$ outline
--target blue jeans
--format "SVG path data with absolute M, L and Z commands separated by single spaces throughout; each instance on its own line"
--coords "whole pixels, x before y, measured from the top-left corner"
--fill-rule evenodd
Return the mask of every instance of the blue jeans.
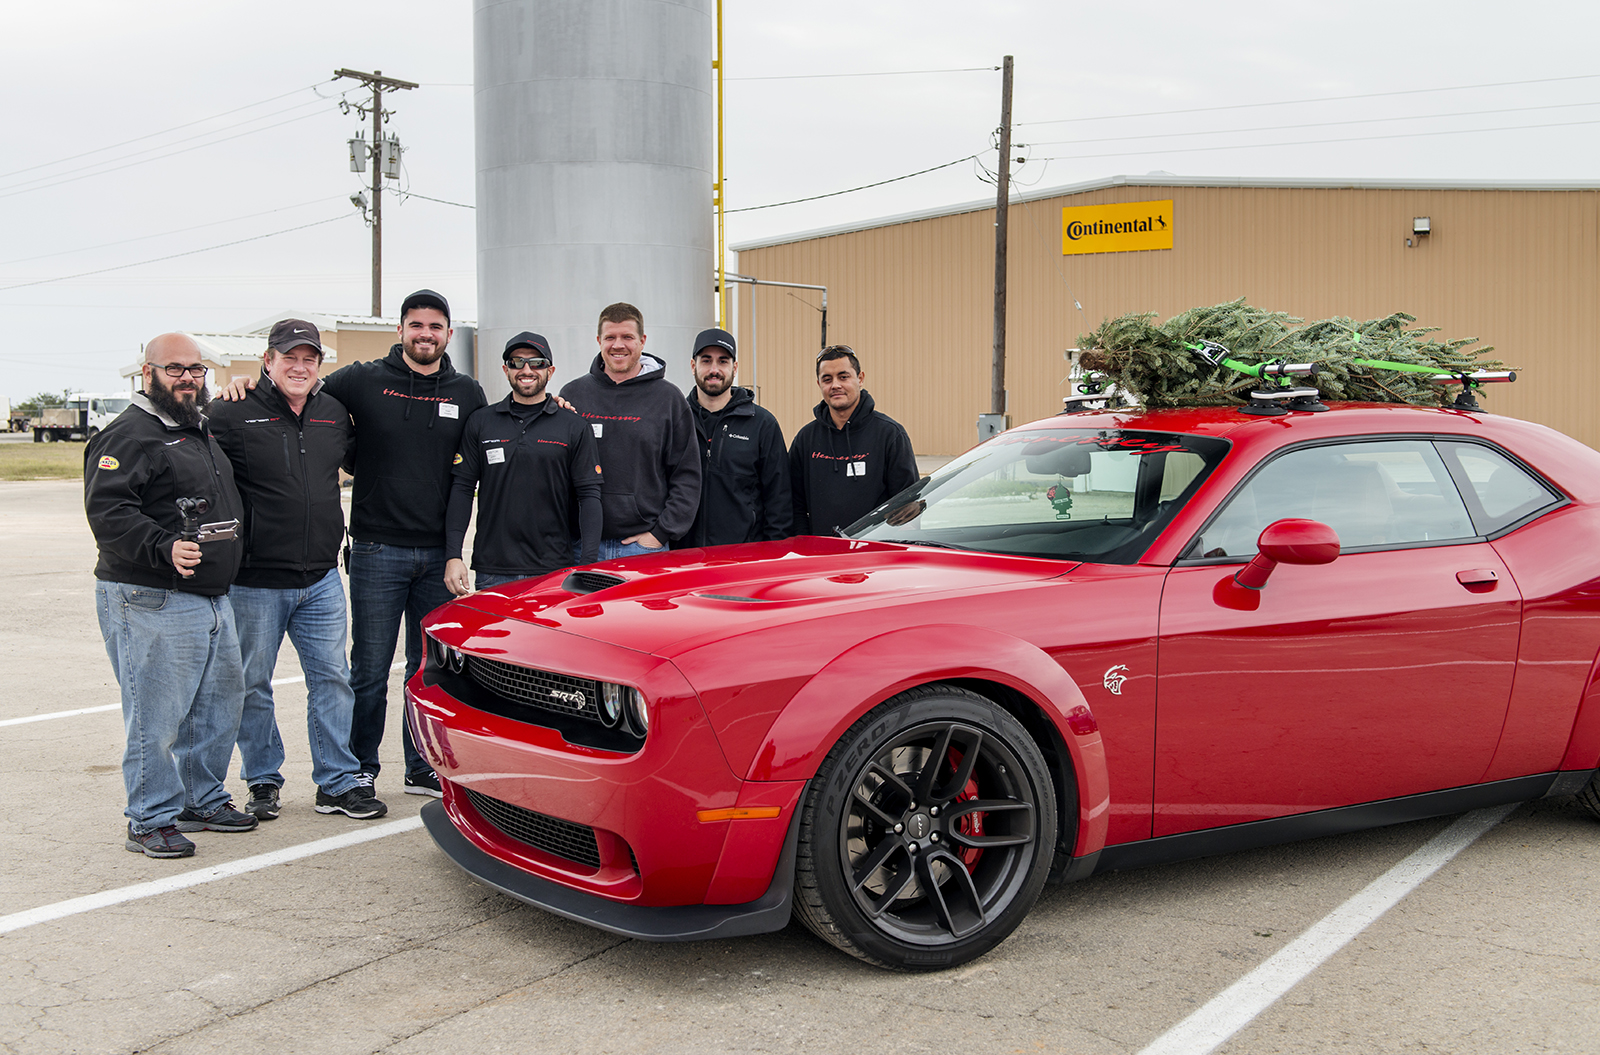
M 354 700 L 346 657 L 346 607 L 343 585 L 337 570 L 331 568 L 321 580 L 301 590 L 234 586 L 230 594 L 238 630 L 246 688 L 238 741 L 242 761 L 241 778 L 249 785 L 269 783 L 282 787 L 285 752 L 276 720 L 271 682 L 285 632 L 296 649 L 306 682 L 308 735 L 314 784 L 329 795 L 340 795 L 356 785 L 359 766 L 349 747 Z
M 481 590 L 524 579 L 542 577 L 545 573 L 536 573 L 532 576 L 516 574 L 511 575 L 481 572 L 477 572 L 474 577 L 474 590 Z
M 408 681 L 420 667 L 423 648 L 421 619 L 431 611 L 454 598 L 444 583 L 444 547 L 404 547 L 372 542 L 353 541 L 349 569 L 352 624 L 351 683 L 355 699 L 350 747 L 362 771 L 376 775 L 381 769 L 378 756 L 384 733 L 387 708 L 387 691 L 400 623 L 405 625 L 405 677 Z M 431 774 L 432 768 L 416 749 L 408 723 L 402 722 L 402 736 L 407 775 Z
M 605 561 L 638 555 L 666 552 L 669 548 L 668 546 L 649 548 L 637 542 L 625 543 L 618 539 L 602 539 L 599 544 L 597 561 Z M 573 560 L 575 565 L 581 560 L 581 540 L 573 540 L 572 547 Z
M 126 739 L 122 768 L 127 792 L 126 816 L 136 834 L 172 825 L 184 808 L 209 815 L 231 800 L 224 783 L 240 721 L 244 683 L 233 611 L 228 596 L 212 597 L 108 581 L 96 581 L 96 608 L 104 643 L 120 687 Z

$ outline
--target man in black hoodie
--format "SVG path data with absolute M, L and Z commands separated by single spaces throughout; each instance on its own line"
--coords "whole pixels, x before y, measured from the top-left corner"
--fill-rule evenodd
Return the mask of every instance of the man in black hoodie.
M 688 533 L 675 544 L 680 547 L 701 546 L 781 539 L 791 535 L 792 505 L 787 456 L 779 424 L 769 411 L 756 405 L 751 390 L 734 386 L 737 373 L 736 342 L 731 334 L 719 328 L 703 330 L 696 338 L 691 364 L 696 387 L 688 396 L 700 443 L 702 462 L 702 487 L 698 513 Z
M 351 412 L 356 438 L 349 570 L 352 625 L 351 682 L 355 700 L 350 744 L 370 793 L 380 767 L 378 755 L 385 728 L 388 685 L 400 623 L 405 622 L 406 679 L 420 667 L 423 646 L 420 618 L 453 598 L 444 583 L 444 534 L 452 464 L 468 416 L 487 403 L 478 381 L 455 371 L 445 350 L 452 333 L 448 303 L 442 295 L 426 289 L 413 292 L 403 302 L 398 342 L 383 360 L 348 364 L 324 379 L 324 389 Z M 403 725 L 406 794 L 441 796 L 437 776 L 412 742 L 409 726 Z M 236 380 L 222 398 L 242 398 L 248 384 Z
M 833 535 L 920 478 L 911 444 L 903 426 L 876 410 L 872 396 L 863 389 L 865 374 L 854 351 L 843 344 L 825 348 L 817 359 L 817 382 L 823 398 L 814 409 L 815 420 L 800 428 L 789 450 L 795 533 Z
M 603 476 L 603 527 L 598 559 L 605 560 L 660 551 L 688 531 L 699 506 L 701 467 L 692 415 L 681 391 L 665 379 L 665 362 L 644 352 L 646 337 L 639 308 L 620 302 L 607 306 L 600 314 L 597 339 L 600 349 L 588 373 L 564 385 L 561 394 L 590 425 L 598 442 Z M 574 560 L 580 556 L 574 539 Z

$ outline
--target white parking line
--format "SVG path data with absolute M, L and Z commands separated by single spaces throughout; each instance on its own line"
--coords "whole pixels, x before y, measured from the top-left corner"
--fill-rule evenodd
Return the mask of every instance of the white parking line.
M 0 935 L 31 926 L 114 905 L 171 892 L 262 869 L 420 828 L 423 822 L 419 816 L 351 831 L 345 834 L 246 858 L 222 865 L 190 871 L 166 878 L 75 898 L 0 917 Z
M 1138 1055 L 1205 1055 L 1223 1044 L 1429 877 L 1517 808 L 1514 804 L 1469 812 L 1351 898 L 1244 977 L 1143 1049 Z
M 0 727 L 12 726 L 88 714 L 119 710 L 121 703 L 92 707 L 0 720 Z M 271 685 L 276 686 L 303 682 L 306 678 L 302 675 L 272 680 Z M 401 661 L 391 665 L 391 671 L 404 668 L 405 663 Z

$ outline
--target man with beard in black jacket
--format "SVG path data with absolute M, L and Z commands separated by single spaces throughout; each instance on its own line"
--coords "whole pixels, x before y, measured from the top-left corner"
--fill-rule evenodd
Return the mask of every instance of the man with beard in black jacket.
M 285 750 L 275 717 L 272 678 L 284 634 L 292 640 L 306 681 L 308 733 L 317 812 L 370 820 L 385 815 L 386 808 L 360 780 L 360 767 L 349 746 L 354 700 L 346 654 L 346 602 L 336 563 L 345 528 L 338 472 L 354 442 L 349 413 L 317 377 L 324 356 L 318 329 L 308 321 L 289 319 L 272 326 L 259 382 L 244 401 L 217 402 L 210 418 L 217 441 L 232 462 L 246 512 L 246 551 L 232 593 L 245 674 L 245 702 L 238 736 L 243 778 L 250 789 L 246 810 L 263 822 L 279 816 Z
M 770 412 L 756 405 L 751 390 L 733 385 L 737 375 L 736 342 L 729 332 L 713 327 L 697 335 L 691 362 L 696 389 L 687 395 L 700 442 L 702 481 L 699 511 L 687 534 L 674 544 L 680 548 L 781 539 L 791 535 L 792 505 L 788 459 L 779 424 Z
M 920 478 L 909 437 L 897 422 L 876 410 L 872 396 L 862 387 L 866 378 L 855 353 L 846 345 L 826 347 L 818 356 L 816 370 L 822 401 L 814 409 L 815 420 L 804 425 L 793 440 L 789 451 L 793 501 L 794 529 L 797 534 L 833 535 Z
M 408 680 L 420 666 L 423 648 L 420 619 L 453 598 L 444 583 L 444 531 L 452 464 L 468 416 L 487 403 L 478 381 L 455 371 L 445 350 L 452 334 L 448 303 L 442 295 L 425 289 L 410 294 L 402 303 L 399 338 L 385 359 L 343 366 L 325 379 L 324 390 L 345 405 L 352 415 L 356 441 L 349 569 L 352 625 L 351 680 L 355 701 L 350 746 L 362 769 L 362 781 L 371 792 L 380 767 L 378 755 L 386 724 L 388 686 L 399 627 L 405 625 L 405 676 Z M 403 790 L 408 794 L 441 796 L 438 778 L 413 743 L 409 727 L 402 723 L 406 772 Z M 222 398 L 242 398 L 247 384 L 236 380 Z
M 237 519 L 243 512 L 229 461 L 211 436 L 204 414 L 206 368 L 194 340 L 184 334 L 163 334 L 147 343 L 142 373 L 144 388 L 129 407 L 85 445 L 85 510 L 100 553 L 96 567 L 96 606 L 104 643 L 119 685 L 127 739 L 122 766 L 127 795 L 127 849 L 154 858 L 188 857 L 196 848 L 181 832 L 251 830 L 257 818 L 234 809 L 224 782 L 240 720 L 243 687 L 239 644 L 228 592 L 243 550 L 236 536 L 203 541 L 193 528 Z
M 603 476 L 603 528 L 598 557 L 602 561 L 662 550 L 688 531 L 698 508 L 702 474 L 691 413 L 682 392 L 665 378 L 665 362 L 644 351 L 646 337 L 639 308 L 620 302 L 608 306 L 600 313 L 597 338 L 600 349 L 588 373 L 566 384 L 560 394 L 590 424 L 598 445 Z M 579 557 L 579 540 L 574 540 L 574 560 Z

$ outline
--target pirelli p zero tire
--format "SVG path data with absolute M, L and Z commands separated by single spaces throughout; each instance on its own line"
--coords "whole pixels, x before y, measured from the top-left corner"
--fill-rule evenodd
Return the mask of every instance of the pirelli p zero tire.
M 1022 725 L 1007 711 L 986 698 L 955 686 L 934 685 L 902 693 L 863 716 L 840 738 L 819 769 L 803 805 L 796 869 L 796 914 L 809 929 L 838 948 L 871 963 L 900 970 L 936 970 L 956 966 L 986 953 L 1011 933 L 1037 900 L 1051 865 L 1058 824 L 1055 794 L 1045 759 Z
M 1576 799 L 1579 804 L 1595 818 L 1600 819 L 1600 771 L 1597 772 L 1577 795 Z

